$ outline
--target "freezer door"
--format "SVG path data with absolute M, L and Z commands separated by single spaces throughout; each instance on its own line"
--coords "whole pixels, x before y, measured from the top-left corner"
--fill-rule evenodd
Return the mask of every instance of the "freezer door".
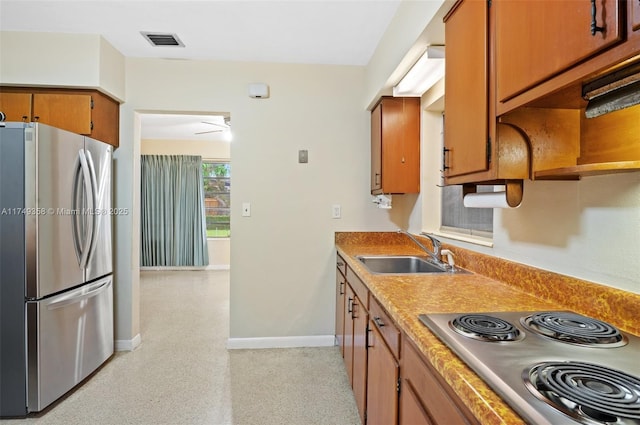
M 90 186 L 94 200 L 94 212 L 86 218 L 92 227 L 91 232 L 92 238 L 90 243 L 86 267 L 86 280 L 90 281 L 105 275 L 112 273 L 112 221 L 114 212 L 111 208 L 112 174 L 112 146 L 87 137 L 85 137 L 85 155 L 91 178 Z
M 79 160 L 79 152 L 83 150 L 85 137 L 42 124 L 31 124 L 25 131 L 25 213 L 27 264 L 27 298 L 40 298 L 84 283 L 84 269 L 80 266 L 78 257 L 74 253 L 73 223 L 80 211 L 74 204 L 74 186 Z
M 103 279 L 46 299 L 27 303 L 27 349 L 28 353 L 27 372 L 28 412 L 36 412 L 43 409 L 68 391 L 94 371 L 114 353 L 113 332 L 113 299 L 112 276 Z

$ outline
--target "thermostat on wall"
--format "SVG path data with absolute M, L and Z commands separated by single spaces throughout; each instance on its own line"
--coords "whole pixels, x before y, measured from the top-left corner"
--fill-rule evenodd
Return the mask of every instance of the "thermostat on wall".
M 267 84 L 263 83 L 250 83 L 249 86 L 249 96 L 253 98 L 268 98 L 269 96 L 269 87 Z

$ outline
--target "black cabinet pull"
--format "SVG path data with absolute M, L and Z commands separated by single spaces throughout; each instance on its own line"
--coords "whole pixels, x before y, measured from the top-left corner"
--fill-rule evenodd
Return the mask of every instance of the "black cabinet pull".
M 348 313 L 353 313 L 353 298 L 349 297 L 348 300 Z
M 384 327 L 385 325 L 381 318 L 379 317 L 374 317 L 373 322 L 379 327 Z
M 603 32 L 605 31 L 605 27 L 601 27 L 597 26 L 596 17 L 597 11 L 596 0 L 591 0 L 591 36 L 595 36 L 596 32 Z
M 444 149 L 443 147 L 443 161 L 442 159 L 443 168 L 441 171 L 442 173 L 447 172 L 445 171 L 451 168 L 447 165 L 448 153 L 452 150 L 445 147 Z
M 344 286 L 344 282 L 340 282 L 339 291 L 339 295 L 344 295 L 345 293 L 343 288 Z

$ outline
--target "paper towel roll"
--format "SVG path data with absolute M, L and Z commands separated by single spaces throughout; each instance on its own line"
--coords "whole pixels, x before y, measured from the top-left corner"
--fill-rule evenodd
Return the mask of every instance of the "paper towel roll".
M 503 192 L 489 192 L 471 193 L 464 196 L 463 201 L 465 207 L 470 208 L 512 208 L 507 204 L 506 192 L 502 191 Z

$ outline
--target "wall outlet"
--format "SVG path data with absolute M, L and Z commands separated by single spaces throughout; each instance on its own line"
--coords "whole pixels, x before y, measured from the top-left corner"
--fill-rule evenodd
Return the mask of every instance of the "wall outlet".
M 246 202 L 242 203 L 242 216 L 245 217 L 250 217 L 251 215 L 251 205 L 249 202 Z
M 339 204 L 334 204 L 332 207 L 332 217 L 333 219 L 337 219 L 341 218 L 341 205 Z

